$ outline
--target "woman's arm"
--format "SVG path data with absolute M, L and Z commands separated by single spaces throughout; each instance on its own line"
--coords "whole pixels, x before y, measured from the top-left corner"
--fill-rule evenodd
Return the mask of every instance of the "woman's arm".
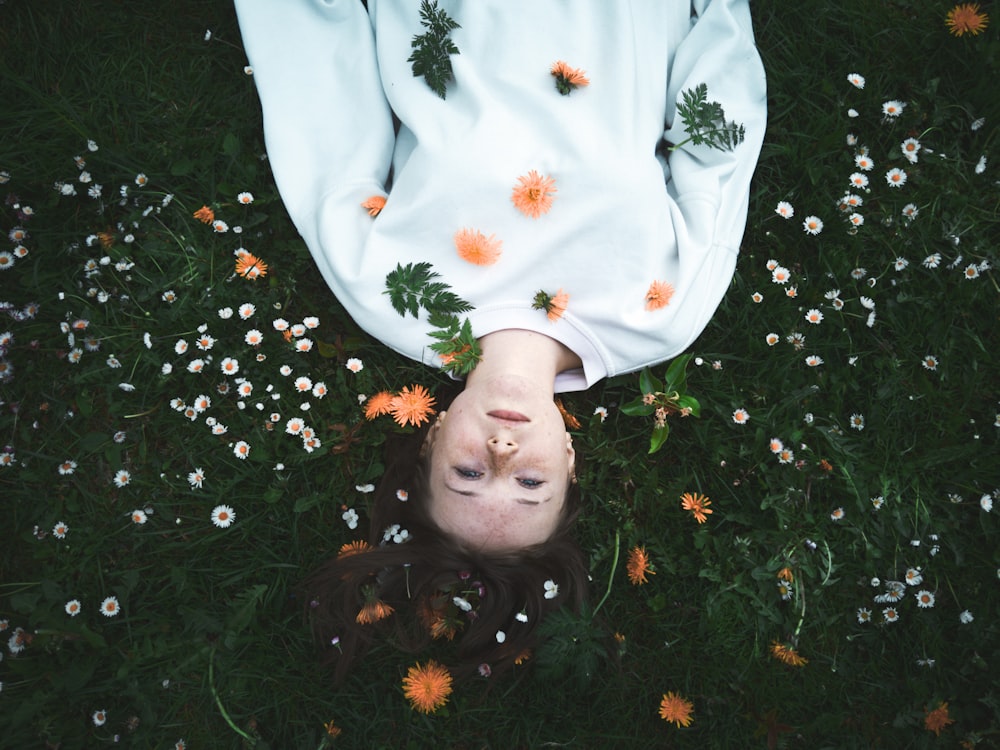
M 372 29 L 366 9 L 359 0 L 235 0 L 245 50 L 251 63 L 263 111 L 265 140 L 272 169 L 286 207 L 326 275 L 328 267 L 319 256 L 334 249 L 320 247 L 316 214 L 322 205 L 323 215 L 339 214 L 337 254 L 360 253 L 372 223 L 359 202 L 376 193 L 383 194 L 394 145 L 393 119 L 382 89 Z
M 757 161 L 766 125 L 766 85 L 763 67 L 754 42 L 748 0 L 692 0 L 692 29 L 677 49 L 668 80 L 665 140 L 678 144 L 689 138 L 676 108 L 683 100 L 683 93 L 703 83 L 707 85 L 708 100 L 719 102 L 725 111 L 726 120 L 745 125 L 745 140 L 731 151 L 724 151 L 705 145 L 686 144 L 669 154 L 668 190 L 681 212 L 678 238 L 681 243 L 682 263 L 685 250 L 708 253 L 714 248 L 737 252 L 745 227 L 750 183 Z

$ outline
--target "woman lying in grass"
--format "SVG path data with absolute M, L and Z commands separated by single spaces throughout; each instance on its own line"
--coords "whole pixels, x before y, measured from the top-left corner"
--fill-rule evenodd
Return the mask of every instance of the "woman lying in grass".
M 434 637 L 460 637 L 458 674 L 501 670 L 526 657 L 544 613 L 565 603 L 580 606 L 587 586 L 586 560 L 569 533 L 578 511 L 574 449 L 552 396 L 675 357 L 702 332 L 731 280 L 746 219 L 749 185 L 764 132 L 765 80 L 753 39 L 747 0 L 449 2 L 442 6 L 395 0 L 236 0 L 242 33 L 261 99 L 269 158 L 284 202 L 332 291 L 360 326 L 399 353 L 466 378 L 464 389 L 409 446 L 393 446 L 372 514 L 372 546 L 346 549 L 307 582 L 322 637 L 339 636 L 337 674 L 341 678 L 378 621 L 394 620 L 406 646 L 419 647 Z

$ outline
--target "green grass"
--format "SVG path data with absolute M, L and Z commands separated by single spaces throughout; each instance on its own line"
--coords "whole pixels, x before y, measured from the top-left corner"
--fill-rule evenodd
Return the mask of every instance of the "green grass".
M 549 645 L 513 675 L 459 687 L 437 715 L 415 714 L 403 697 L 399 681 L 416 659 L 383 642 L 338 690 L 319 667 L 294 584 L 364 528 L 366 497 L 354 487 L 378 480 L 388 423 L 361 420 L 357 396 L 418 382 L 439 390 L 447 379 L 386 350 L 362 333 L 327 292 L 281 206 L 264 154 L 259 109 L 231 7 L 221 3 L 0 4 L 0 170 L 9 173 L 0 228 L 27 227 L 26 255 L 0 276 L 0 302 L 40 305 L 34 319 L 0 318 L 15 339 L 3 359 L 15 372 L 0 388 L 0 448 L 10 446 L 13 464 L 0 469 L 0 496 L 6 514 L 0 547 L 0 618 L 30 642 L 0 660 L 0 745 L 23 748 L 130 746 L 320 748 L 752 747 L 827 748 L 998 746 L 1000 739 L 997 512 L 980 507 L 984 494 L 1000 502 L 997 248 L 1000 244 L 1000 190 L 997 177 L 999 20 L 977 37 L 951 38 L 943 25 L 948 2 L 754 3 L 759 46 L 769 75 L 770 120 L 737 276 L 719 312 L 692 350 L 687 389 L 703 405 L 700 419 L 670 417 L 671 435 L 661 452 L 647 456 L 651 422 L 618 410 L 639 395 L 638 376 L 618 377 L 564 401 L 584 424 L 576 434 L 586 509 L 578 535 L 591 560 L 594 603 L 607 589 L 618 538 L 619 565 L 597 618 L 557 618 Z M 849 132 L 876 162 L 856 233 L 836 206 L 855 167 Z M 896 623 L 884 623 L 870 579 L 900 580 L 908 568 L 921 568 L 924 582 L 907 590 Z M 294 322 L 317 316 L 312 352 L 295 352 L 270 326 L 276 316 Z M 237 356 L 255 391 L 246 401 L 216 391 L 224 356 Z M 656 716 L 661 695 L 675 690 L 695 704 L 693 725 L 679 730 Z M 82 318 L 101 347 L 71 365 L 64 324 Z M 647 547 L 656 572 L 642 588 L 627 582 L 623 558 L 634 544 Z M 233 250 L 241 244 L 271 265 L 267 277 L 253 282 L 233 277 Z M 216 340 L 204 374 L 186 373 L 202 324 Z M 702 526 L 679 508 L 683 492 L 704 492 L 715 511 Z M 310 454 L 283 427 L 296 414 L 315 428 L 323 446 Z M 302 413 L 291 381 L 304 374 L 330 392 Z M 924 713 L 946 700 L 954 722 L 937 737 L 924 727 Z M 204 204 L 243 235 L 219 234 L 191 217 Z M 808 664 L 788 667 L 769 653 L 775 640 L 797 648 Z M 210 394 L 210 409 L 193 422 L 170 406 Z M 770 259 L 790 270 L 795 299 L 771 281 Z M 237 510 L 234 526 L 218 530 L 208 516 L 222 502 Z M 103 188 L 103 204 L 87 196 L 75 155 Z M 767 445 L 778 436 L 801 463 L 780 464 Z M 898 145 L 911 136 L 924 146 L 915 165 L 904 161 Z M 777 572 L 787 566 L 795 576 L 791 599 L 780 599 Z M 252 319 L 219 318 L 218 308 L 254 304 Z M 891 189 L 882 177 L 891 166 L 907 170 L 907 185 Z M 894 98 L 907 104 L 898 120 L 883 120 L 881 104 Z M 251 327 L 264 333 L 258 362 L 242 339 Z M 826 223 L 818 236 L 805 235 L 800 221 L 814 213 Z M 97 612 L 108 595 L 122 604 L 115 619 Z M 773 212 L 779 200 L 793 203 L 796 216 L 787 222 Z M 934 592 L 934 608 L 917 608 L 914 590 Z M 248 459 L 238 460 L 229 445 L 240 439 L 252 445 Z M 115 237 L 106 250 L 85 241 L 100 231 Z M 340 515 L 356 507 L 362 526 L 352 532 Z M 78 196 L 59 196 L 56 181 L 74 182 Z M 207 474 L 201 490 L 186 481 L 196 467 Z M 35 209 L 29 221 L 17 219 L 15 201 Z M 862 91 L 845 81 L 851 71 L 868 78 Z M 870 328 L 862 296 L 872 299 L 877 317 Z M 899 218 L 909 202 L 920 210 L 912 223 Z M 357 375 L 343 367 L 348 356 L 365 362 Z M 807 339 L 799 351 L 784 339 L 797 331 Z M 976 279 L 963 278 L 967 266 L 986 262 Z M 76 618 L 63 611 L 71 598 L 83 604 Z M 323 727 L 331 720 L 344 730 L 334 741 Z M 814 307 L 825 315 L 818 326 L 803 318 Z M 121 468 L 132 473 L 128 486 L 112 483 Z M 858 624 L 859 607 L 871 609 L 874 622 Z M 134 508 L 149 513 L 145 525 L 129 520 Z M 63 541 L 51 533 L 60 520 L 70 527 Z M 943 257 L 935 270 L 920 263 L 935 252 Z M 213 436 L 205 415 L 229 427 Z M 747 425 L 733 423 L 736 408 L 750 413 Z M 79 464 L 72 475 L 56 471 L 68 459 Z M 90 716 L 101 708 L 109 718 L 98 728 Z M 824 295 L 840 289 L 841 311 Z

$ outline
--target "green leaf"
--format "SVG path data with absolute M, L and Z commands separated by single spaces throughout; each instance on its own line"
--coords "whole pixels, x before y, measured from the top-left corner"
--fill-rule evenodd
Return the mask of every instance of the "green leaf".
M 170 173 L 174 176 L 185 176 L 190 174 L 194 171 L 196 163 L 191 157 L 183 157 L 171 165 Z
M 307 511 L 317 506 L 325 499 L 317 493 L 301 496 L 300 496 L 293 505 L 293 512 L 300 513 Z
M 224 154 L 231 157 L 235 157 L 238 153 L 240 149 L 239 140 L 236 135 L 232 133 L 228 133 L 223 139 L 222 150 Z
M 693 396 L 684 395 L 679 398 L 677 403 L 680 408 L 685 408 L 689 409 L 692 416 L 700 417 L 701 409 L 700 402 Z
M 654 427 L 650 440 L 650 446 L 648 454 L 656 453 L 660 449 L 667 439 L 669 435 L 669 425 L 665 423 L 663 427 Z
M 689 141 L 695 145 L 704 145 L 724 151 L 731 151 L 745 139 L 745 129 L 743 125 L 725 121 L 725 111 L 719 103 L 707 100 L 707 85 L 702 83 L 681 93 L 683 102 L 678 105 L 678 113 L 689 136 L 686 140 L 671 147 L 673 151 Z
M 620 407 L 621 412 L 629 416 L 648 416 L 654 413 L 655 408 L 653 405 L 643 403 L 642 398 L 640 397 Z
M 660 392 L 664 389 L 662 385 L 649 368 L 645 368 L 640 372 L 639 381 L 639 386 L 641 394 Z
M 672 391 L 683 392 L 686 382 L 686 367 L 691 358 L 691 354 L 685 354 L 674 359 L 668 367 L 665 377 L 666 389 Z
M 423 76 L 428 85 L 441 99 L 446 99 L 446 84 L 454 78 L 450 55 L 459 53 L 459 49 L 448 36 L 451 31 L 460 27 L 445 11 L 438 8 L 436 0 L 432 3 L 422 0 L 420 11 L 421 23 L 428 31 L 423 34 L 414 36 L 411 42 L 413 51 L 408 59 L 411 64 L 414 77 Z
M 268 588 L 267 584 L 257 584 L 243 591 L 234 598 L 232 608 L 226 623 L 226 630 L 237 632 L 245 629 L 253 618 L 259 604 Z

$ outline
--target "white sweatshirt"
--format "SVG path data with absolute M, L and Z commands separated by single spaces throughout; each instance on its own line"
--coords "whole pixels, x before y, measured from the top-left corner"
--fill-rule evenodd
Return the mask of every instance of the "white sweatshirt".
M 241 32 L 261 100 L 267 149 L 280 194 L 329 287 L 359 325 L 394 350 L 430 365 L 440 365 L 426 319 L 397 315 L 384 291 L 386 275 L 401 263 L 427 261 L 474 310 L 466 314 L 476 337 L 507 328 L 531 329 L 561 341 L 580 357 L 584 368 L 559 375 L 557 391 L 581 390 L 601 379 L 661 362 L 682 353 L 703 330 L 730 283 L 746 221 L 748 190 L 765 129 L 765 77 L 754 43 L 747 0 L 440 0 L 439 5 L 461 26 L 449 35 L 461 52 L 451 56 L 454 74 L 443 101 L 410 69 L 411 39 L 422 32 L 419 0 L 370 0 L 368 13 L 360 0 L 236 0 Z M 675 108 L 683 92 L 703 83 L 729 119 L 746 125 L 746 140 L 730 152 L 689 144 L 658 159 L 664 140 L 678 144 L 687 137 Z M 552 208 L 537 218 L 522 213 L 511 199 L 519 178 L 532 171 L 555 180 Z M 485 267 L 459 257 L 454 235 L 465 228 L 502 242 L 500 260 Z M 549 71 L 557 60 L 584 71 L 590 83 L 561 96 Z M 531 306 L 536 292 L 569 293 L 568 309 L 556 323 Z M 647 292 L 654 281 L 669 283 L 674 292 L 667 306 L 647 310 Z M 388 196 L 383 211 L 373 219 L 361 204 L 372 196 Z

